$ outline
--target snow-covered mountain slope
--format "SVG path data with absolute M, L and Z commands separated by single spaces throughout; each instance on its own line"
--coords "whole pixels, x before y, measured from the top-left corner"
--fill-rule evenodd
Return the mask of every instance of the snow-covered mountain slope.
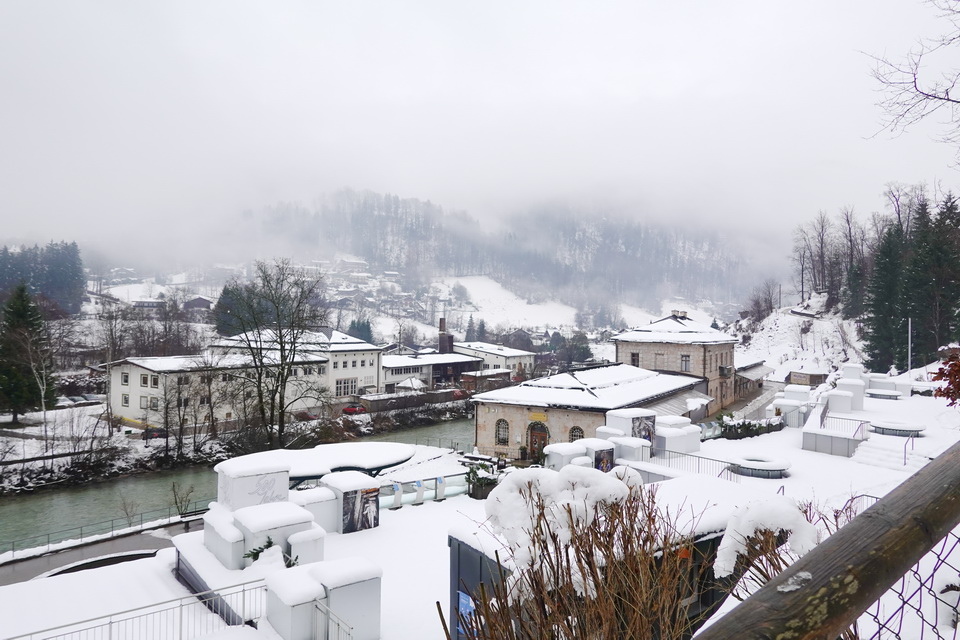
M 727 331 L 741 340 L 737 348 L 737 358 L 765 360 L 766 365 L 776 369 L 771 378 L 782 381 L 791 371 L 815 373 L 829 373 L 845 362 L 859 363 L 863 361 L 863 342 L 857 335 L 855 323 L 836 314 L 820 313 L 818 305 L 821 301 L 816 298 L 803 308 L 793 307 L 775 310 L 773 314 L 758 324 L 750 320 L 735 322 Z

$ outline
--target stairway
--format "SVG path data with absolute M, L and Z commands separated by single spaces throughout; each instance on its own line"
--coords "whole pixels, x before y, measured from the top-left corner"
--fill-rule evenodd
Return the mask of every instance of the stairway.
M 914 451 L 906 439 L 889 437 L 885 438 L 874 437 L 864 441 L 859 445 L 851 460 L 873 466 L 903 471 L 915 472 L 930 462 L 930 458 L 918 451 Z M 906 464 L 904 464 L 904 445 L 906 445 Z

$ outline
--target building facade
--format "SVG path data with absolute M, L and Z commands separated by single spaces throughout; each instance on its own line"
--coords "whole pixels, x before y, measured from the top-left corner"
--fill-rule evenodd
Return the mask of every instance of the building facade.
M 736 399 L 734 353 L 735 338 L 705 325 L 690 320 L 685 311 L 674 311 L 671 315 L 645 326 L 626 331 L 611 338 L 616 348 L 615 362 L 652 370 L 699 377 L 707 381 L 707 394 L 713 398 L 707 409 L 710 415 L 732 404 Z

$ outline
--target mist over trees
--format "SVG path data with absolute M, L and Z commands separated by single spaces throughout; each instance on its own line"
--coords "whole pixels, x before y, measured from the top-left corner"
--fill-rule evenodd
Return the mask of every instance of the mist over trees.
M 348 253 L 364 260 L 375 268 L 403 272 L 408 290 L 427 283 L 432 276 L 488 275 L 531 302 L 558 299 L 605 320 L 615 320 L 618 302 L 638 303 L 671 295 L 725 302 L 737 301 L 742 297 L 743 259 L 719 237 L 690 228 L 677 228 L 641 223 L 613 212 L 580 209 L 564 204 L 545 206 L 513 215 L 505 227 L 487 224 L 461 212 L 449 212 L 431 202 L 370 192 L 344 190 L 323 198 L 310 208 L 295 204 L 279 204 L 259 214 L 248 213 L 240 220 L 260 237 L 285 244 L 302 255 Z

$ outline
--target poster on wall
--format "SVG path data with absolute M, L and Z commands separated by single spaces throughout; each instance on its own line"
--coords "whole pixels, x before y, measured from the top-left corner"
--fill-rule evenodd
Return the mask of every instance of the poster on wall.
M 604 449 L 595 451 L 595 468 L 601 471 L 606 472 L 610 471 L 613 467 L 614 459 L 614 449 Z
M 655 435 L 655 425 L 656 415 L 652 416 L 637 416 L 632 418 L 632 431 L 631 436 L 646 439 L 652 443 Z
M 370 489 L 358 490 L 343 492 L 342 533 L 349 533 L 377 527 L 379 523 L 379 487 Z

